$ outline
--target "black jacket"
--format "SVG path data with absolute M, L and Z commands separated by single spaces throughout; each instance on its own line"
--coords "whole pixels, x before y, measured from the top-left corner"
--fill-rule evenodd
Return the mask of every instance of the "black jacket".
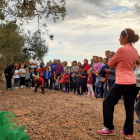
M 8 74 L 9 75 L 13 76 L 15 70 L 14 65 L 11 65 L 7 67 L 4 72 L 6 76 L 7 72 Z

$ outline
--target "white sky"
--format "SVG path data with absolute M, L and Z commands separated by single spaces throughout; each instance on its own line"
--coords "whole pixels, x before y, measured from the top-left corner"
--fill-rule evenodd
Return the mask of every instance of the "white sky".
M 120 32 L 126 28 L 132 28 L 136 33 L 140 35 L 140 4 L 139 0 L 81 0 L 66 0 L 66 6 L 67 14 L 64 20 L 59 19 L 55 24 L 51 16 L 46 22 L 48 26 L 49 33 L 54 35 L 54 39 L 52 42 L 47 35 L 43 36 L 46 38 L 46 42 L 49 46 L 49 50 L 48 54 L 44 58 L 44 63 L 48 62 L 49 60 L 58 59 L 62 61 L 68 61 L 69 66 L 74 59 L 81 62 L 86 58 L 90 60 L 94 54 L 100 56 L 105 57 L 105 50 L 117 51 L 118 48 L 121 47 L 119 41 Z M 33 22 L 25 26 L 25 31 L 26 29 L 35 30 L 37 27 L 37 22 Z M 140 41 L 134 45 L 140 54 Z

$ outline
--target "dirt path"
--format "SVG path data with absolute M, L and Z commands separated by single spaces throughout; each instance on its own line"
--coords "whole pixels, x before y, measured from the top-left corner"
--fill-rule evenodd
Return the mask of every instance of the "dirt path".
M 98 135 L 97 131 L 103 128 L 102 101 L 98 99 L 99 100 L 93 100 L 84 96 L 77 96 L 70 93 L 69 94 L 60 92 L 60 91 L 55 93 L 49 90 L 47 94 L 41 94 L 41 89 L 39 89 L 37 93 L 34 93 L 32 89 L 27 88 L 25 89 L 20 89 L 8 92 L 7 92 L 2 96 L 0 96 L 0 99 L 2 106 L 0 110 L 3 111 L 13 111 L 16 115 L 18 122 L 17 124 L 20 125 L 25 124 L 27 127 L 27 133 L 31 136 L 31 140 L 115 140 L 124 140 L 125 138 L 119 134 L 119 131 L 122 130 L 125 119 L 125 112 L 123 104 L 123 101 L 119 101 L 115 108 L 114 121 L 115 128 L 116 134 L 115 136 L 102 136 Z M 140 128 L 140 125 L 134 123 L 134 135 L 133 140 L 140 140 L 140 135 L 137 131 L 138 128 Z M 137 119 L 136 114 L 134 119 Z

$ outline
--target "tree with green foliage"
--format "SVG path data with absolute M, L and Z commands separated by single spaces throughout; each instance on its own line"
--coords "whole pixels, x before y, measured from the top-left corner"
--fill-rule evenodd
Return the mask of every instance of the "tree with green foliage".
M 42 19 L 47 19 L 51 14 L 54 20 L 55 21 L 61 17 L 63 19 L 65 18 L 66 12 L 65 6 L 66 2 L 65 0 L 1 0 L 0 3 L 0 20 L 3 21 L 8 21 L 12 19 L 15 20 L 19 20 L 21 21 L 20 25 L 22 25 L 24 21 L 32 20 L 36 18 L 38 19 L 38 26 L 40 25 L 46 28 L 47 26 L 46 22 L 43 23 L 39 21 Z M 50 38 L 53 39 L 53 35 L 49 35 Z
M 28 61 L 31 58 L 32 54 L 36 54 L 39 61 L 40 60 L 44 57 L 43 56 L 48 52 L 48 46 L 46 45 L 46 41 L 42 38 L 39 32 L 36 32 L 32 35 L 29 34 L 29 35 L 25 37 L 23 33 L 24 30 L 17 25 L 16 22 L 17 21 L 12 21 L 6 24 L 1 24 L 0 27 L 0 52 L 4 53 L 0 60 L 0 72 L 4 72 L 2 71 L 9 65 L 14 63 L 15 62 L 21 62 L 24 60 Z

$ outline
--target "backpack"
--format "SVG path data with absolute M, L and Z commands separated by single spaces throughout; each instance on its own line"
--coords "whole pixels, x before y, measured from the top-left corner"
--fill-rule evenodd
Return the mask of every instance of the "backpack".
M 62 77 L 60 81 L 61 84 L 65 84 L 65 79 Z

